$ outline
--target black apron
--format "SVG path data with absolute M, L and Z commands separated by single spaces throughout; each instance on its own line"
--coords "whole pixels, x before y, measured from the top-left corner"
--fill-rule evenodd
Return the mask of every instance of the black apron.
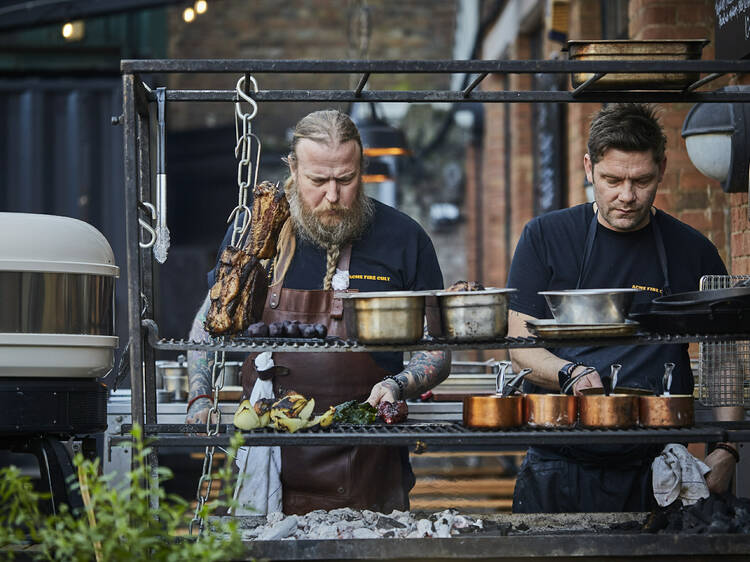
M 513 513 L 597 512 L 649 511 L 656 506 L 652 488 L 651 463 L 662 449 L 662 445 L 628 445 L 564 446 L 530 447 L 517 476 L 513 502 Z M 671 294 L 666 251 L 656 215 L 651 216 L 653 236 L 664 281 L 663 295 Z M 597 231 L 598 215 L 596 211 L 587 230 L 583 258 L 575 289 L 581 289 L 587 273 Z M 567 360 L 587 364 L 598 348 L 586 347 L 554 348 L 554 354 Z M 667 346 L 664 361 L 682 361 L 682 353 L 678 346 Z

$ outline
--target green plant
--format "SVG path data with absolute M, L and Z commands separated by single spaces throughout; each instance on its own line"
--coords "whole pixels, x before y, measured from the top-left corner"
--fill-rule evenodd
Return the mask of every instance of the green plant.
M 0 557 L 12 559 L 15 552 L 24 546 L 24 554 L 38 560 L 92 561 L 147 560 L 157 562 L 179 561 L 192 559 L 204 561 L 228 560 L 243 553 L 241 535 L 234 520 L 221 520 L 211 524 L 211 529 L 195 537 L 186 536 L 186 529 L 194 514 L 185 499 L 165 492 L 162 483 L 172 477 L 170 470 L 160 466 L 152 476 L 147 460 L 151 450 L 143 440 L 141 429 L 134 425 L 132 445 L 134 464 L 123 485 L 113 486 L 113 474 L 100 475 L 99 460 L 84 459 L 79 453 L 74 460 L 78 475 L 71 484 L 81 492 L 85 507 L 80 510 L 71 510 L 63 504 L 55 515 L 42 514 L 38 507 L 39 501 L 49 496 L 35 491 L 28 477 L 22 476 L 17 468 L 12 466 L 0 469 Z M 237 433 L 232 439 L 225 466 L 216 475 L 224 489 L 224 495 L 231 499 L 231 465 L 243 438 Z M 205 520 L 218 506 L 229 502 L 206 502 L 200 514 Z M 152 509 L 152 501 L 158 502 L 158 508 Z

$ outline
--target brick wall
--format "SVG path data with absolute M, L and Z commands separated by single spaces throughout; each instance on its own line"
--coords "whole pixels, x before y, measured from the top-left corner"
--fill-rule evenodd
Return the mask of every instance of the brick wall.
M 349 41 L 350 12 L 356 3 L 349 0 L 253 0 L 223 0 L 209 3 L 209 10 L 189 25 L 181 20 L 183 6 L 169 7 L 168 18 L 169 34 L 168 53 L 169 58 L 294 59 L 359 59 L 357 34 L 353 43 Z M 455 1 L 409 0 L 368 0 L 371 30 L 367 59 L 452 59 L 457 6 Z M 283 132 L 309 111 L 332 104 L 267 103 L 261 105 L 256 124 L 263 129 L 265 142 L 284 144 Z M 215 103 L 183 104 L 170 108 L 170 128 L 186 129 L 232 123 L 232 105 Z M 265 75 L 256 75 L 261 89 L 307 88 L 318 89 L 353 87 L 359 77 L 344 75 Z M 450 75 L 372 75 L 368 83 L 370 89 L 405 89 L 448 88 Z M 170 88 L 196 88 L 233 89 L 239 76 L 217 75 L 170 76 Z M 349 104 L 340 104 L 339 109 L 346 110 Z M 280 131 L 280 137 L 274 137 L 274 131 Z
M 730 219 L 730 197 L 723 192 L 718 182 L 703 175 L 690 162 L 681 133 L 683 121 L 692 104 L 663 104 L 661 116 L 667 139 L 667 170 L 656 200 L 656 205 L 702 232 L 715 243 L 729 270 L 731 262 L 730 239 L 728 235 Z M 713 0 L 631 0 L 629 12 L 629 34 L 632 39 L 695 39 L 706 38 L 712 41 L 703 51 L 703 59 L 714 59 L 713 37 L 714 5 Z M 710 83 L 710 89 L 720 86 L 721 82 Z

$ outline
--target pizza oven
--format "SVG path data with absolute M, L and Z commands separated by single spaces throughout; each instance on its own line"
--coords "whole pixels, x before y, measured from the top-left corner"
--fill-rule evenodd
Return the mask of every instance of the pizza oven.
M 68 217 L 21 213 L 0 213 L 0 363 L 0 434 L 9 435 L 45 433 L 76 434 L 102 431 L 106 426 L 106 387 L 97 380 L 112 369 L 118 339 L 114 332 L 114 286 L 119 273 L 110 244 L 99 231 L 85 222 Z

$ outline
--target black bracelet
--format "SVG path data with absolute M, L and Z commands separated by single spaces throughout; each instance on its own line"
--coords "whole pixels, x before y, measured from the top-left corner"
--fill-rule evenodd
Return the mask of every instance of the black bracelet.
M 713 449 L 721 449 L 726 451 L 730 453 L 734 458 L 736 463 L 739 463 L 740 459 L 740 455 L 736 448 L 732 447 L 732 446 L 725 443 L 717 443 Z
M 399 400 L 403 399 L 405 387 L 404 383 L 400 380 L 396 378 L 396 375 L 388 375 L 383 378 L 383 381 L 392 380 L 398 385 L 399 390 L 399 394 L 396 398 Z

